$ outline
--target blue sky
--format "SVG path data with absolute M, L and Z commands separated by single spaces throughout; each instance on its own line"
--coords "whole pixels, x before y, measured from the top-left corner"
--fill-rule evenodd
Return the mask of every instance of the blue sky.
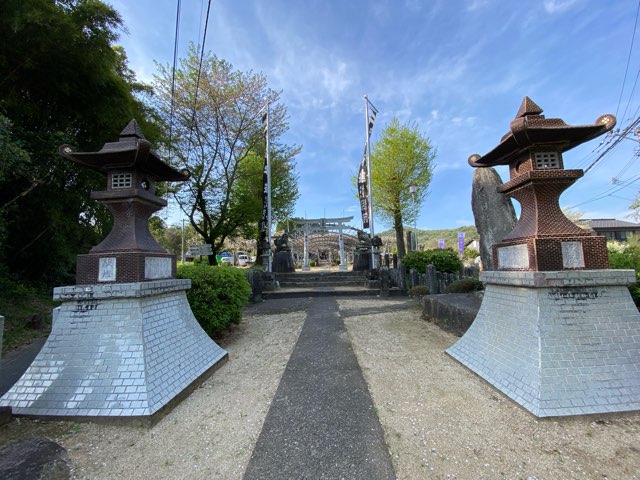
M 310 218 L 354 215 L 354 226 L 360 226 L 359 207 L 349 180 L 357 169 L 364 145 L 364 94 L 380 109 L 372 135 L 373 142 L 395 115 L 403 122 L 415 122 L 437 149 L 437 164 L 429 192 L 417 223 L 420 229 L 452 228 L 474 224 L 470 200 L 473 169 L 466 162 L 471 153 L 486 153 L 498 143 L 526 94 L 543 108 L 547 117 L 559 117 L 571 124 L 590 124 L 603 113 L 615 113 L 622 128 L 639 115 L 640 85 L 632 90 L 640 68 L 640 30 L 629 54 L 638 5 L 637 0 L 368 0 L 268 0 L 212 0 L 206 48 L 242 71 L 264 72 L 272 89 L 280 91 L 288 109 L 290 130 L 283 140 L 304 146 L 297 160 L 301 194 L 295 215 Z M 640 184 L 640 165 L 633 152 L 640 144 L 628 138 L 603 159 L 561 197 L 561 206 L 573 206 L 587 218 L 625 218 Z M 177 0 L 109 0 L 122 15 L 128 30 L 120 40 L 139 79 L 150 80 L 155 70 L 154 62 L 172 63 Z M 189 42 L 202 39 L 202 21 L 207 1 L 183 0 L 178 51 L 184 56 Z M 599 139 L 565 154 L 565 168 L 585 168 L 596 158 Z M 170 209 L 169 223 L 179 223 L 176 207 Z M 612 177 L 627 184 L 622 186 L 612 184 Z M 376 231 L 388 227 L 376 221 Z M 508 171 L 498 170 L 505 181 Z M 628 58 L 627 79 L 622 90 Z

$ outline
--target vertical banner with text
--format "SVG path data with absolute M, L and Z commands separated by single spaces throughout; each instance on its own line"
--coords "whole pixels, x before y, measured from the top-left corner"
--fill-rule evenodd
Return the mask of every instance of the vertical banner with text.
M 259 255 L 267 255 L 270 248 L 267 229 L 269 228 L 268 195 L 269 181 L 268 177 L 269 173 L 268 156 L 268 150 L 267 150 L 269 143 L 268 134 L 268 112 L 263 115 L 262 119 L 263 131 L 266 145 L 265 152 L 264 161 L 262 195 L 262 214 L 259 227 L 260 235 L 258 250 Z
M 368 187 L 366 157 L 366 151 L 363 155 L 358 174 L 358 194 L 360 202 L 362 219 L 362 228 L 365 229 L 369 228 L 369 212 Z
M 461 255 L 464 251 L 465 237 L 465 232 L 458 232 L 458 250 Z

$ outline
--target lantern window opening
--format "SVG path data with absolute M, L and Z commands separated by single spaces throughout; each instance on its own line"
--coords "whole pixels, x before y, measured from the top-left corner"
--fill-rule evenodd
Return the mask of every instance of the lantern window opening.
M 551 151 L 545 152 L 536 152 L 534 157 L 536 169 L 557 169 L 561 168 L 559 156 L 557 152 Z
M 132 173 L 113 173 L 112 176 L 111 188 L 114 189 L 130 188 L 132 185 Z

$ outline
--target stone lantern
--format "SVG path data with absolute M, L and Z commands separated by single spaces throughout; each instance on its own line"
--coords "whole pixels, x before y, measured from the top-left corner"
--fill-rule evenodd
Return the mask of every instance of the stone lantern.
M 155 195 L 156 181 L 187 181 L 189 173 L 178 171 L 160 159 L 142 133 L 136 121 L 132 120 L 122 132 L 117 142 L 108 143 L 98 152 L 77 152 L 67 145 L 60 146 L 60 153 L 74 162 L 104 173 L 107 179 L 107 191 L 93 192 L 91 197 L 110 208 L 114 218 L 113 229 L 101 243 L 77 258 L 77 285 L 54 288 L 54 299 L 62 302 L 54 317 L 51 334 L 27 371 L 0 400 L 0 406 L 10 406 L 14 414 L 91 419 L 110 417 L 153 421 L 226 361 L 228 356 L 201 328 L 190 309 L 186 294 L 191 285 L 190 279 L 175 279 L 176 259 L 155 242 L 148 229 L 148 218 L 167 203 Z
M 133 119 L 121 133 L 118 141 L 106 143 L 99 152 L 77 152 L 67 144 L 60 147 L 60 154 L 77 163 L 105 174 L 107 179 L 107 191 L 92 192 L 91 198 L 107 206 L 113 216 L 113 228 L 104 240 L 87 254 L 77 256 L 76 284 L 81 284 L 138 282 L 166 278 L 175 278 L 176 261 L 174 256 L 168 253 L 155 241 L 148 229 L 148 221 L 151 215 L 167 205 L 167 201 L 155 195 L 156 181 L 185 181 L 190 177 L 188 172 L 180 172 L 162 161 L 145 138 L 137 122 Z
M 509 166 L 510 180 L 499 187 L 499 191 L 519 201 L 521 205 L 521 214 L 518 222 L 512 232 L 503 238 L 502 242 L 493 246 L 494 269 L 500 270 L 553 271 L 567 269 L 600 269 L 609 268 L 605 237 L 595 236 L 579 227 L 569 220 L 560 209 L 559 198 L 564 191 L 583 175 L 583 171 L 576 169 L 564 170 L 563 152 L 609 131 L 615 126 L 616 120 L 612 114 L 602 115 L 593 125 L 570 126 L 558 118 L 547 119 L 542 115 L 542 109 L 526 96 L 515 118 L 510 125 L 510 131 L 503 136 L 499 145 L 483 156 L 475 154 L 469 157 L 470 166 L 476 167 Z
M 510 179 L 497 190 L 521 203 L 521 215 L 514 229 L 493 247 L 494 271 L 481 272 L 480 278 L 486 286 L 483 301 L 475 320 L 462 338 L 448 349 L 447 353 L 535 415 L 540 417 L 640 410 L 640 316 L 626 287 L 635 281 L 634 270 L 609 270 L 605 238 L 583 230 L 566 218 L 559 206 L 560 194 L 584 174 L 582 170 L 564 168 L 563 152 L 613 129 L 616 121 L 614 115 L 603 115 L 592 125 L 570 126 L 560 119 L 545 119 L 540 107 L 525 97 L 515 118 L 497 146 L 484 156 L 472 155 L 468 162 L 475 168 L 509 165 Z

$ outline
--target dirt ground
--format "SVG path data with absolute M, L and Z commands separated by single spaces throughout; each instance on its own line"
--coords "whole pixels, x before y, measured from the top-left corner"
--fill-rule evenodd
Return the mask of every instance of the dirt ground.
M 538 420 L 443 352 L 458 338 L 421 319 L 418 305 L 409 299 L 344 299 L 338 300 L 350 338 L 376 406 L 398 479 L 519 479 L 528 480 L 577 479 L 640 479 L 640 413 L 605 415 Z M 280 379 L 303 324 L 308 299 L 296 299 L 286 303 L 268 302 L 247 308 L 241 325 L 219 342 L 229 353 L 230 361 L 152 428 L 18 419 L 0 428 L 0 448 L 23 438 L 47 437 L 65 446 L 73 466 L 73 479 L 241 479 Z
M 640 413 L 597 415 L 565 418 L 539 419 L 529 413 L 444 353 L 458 338 L 421 319 L 416 306 L 409 311 L 349 317 L 345 320 L 353 346 L 378 412 L 391 453 L 398 478 L 403 479 L 435 478 L 440 479 L 640 479 Z M 360 300 L 341 301 L 341 308 L 356 308 Z

